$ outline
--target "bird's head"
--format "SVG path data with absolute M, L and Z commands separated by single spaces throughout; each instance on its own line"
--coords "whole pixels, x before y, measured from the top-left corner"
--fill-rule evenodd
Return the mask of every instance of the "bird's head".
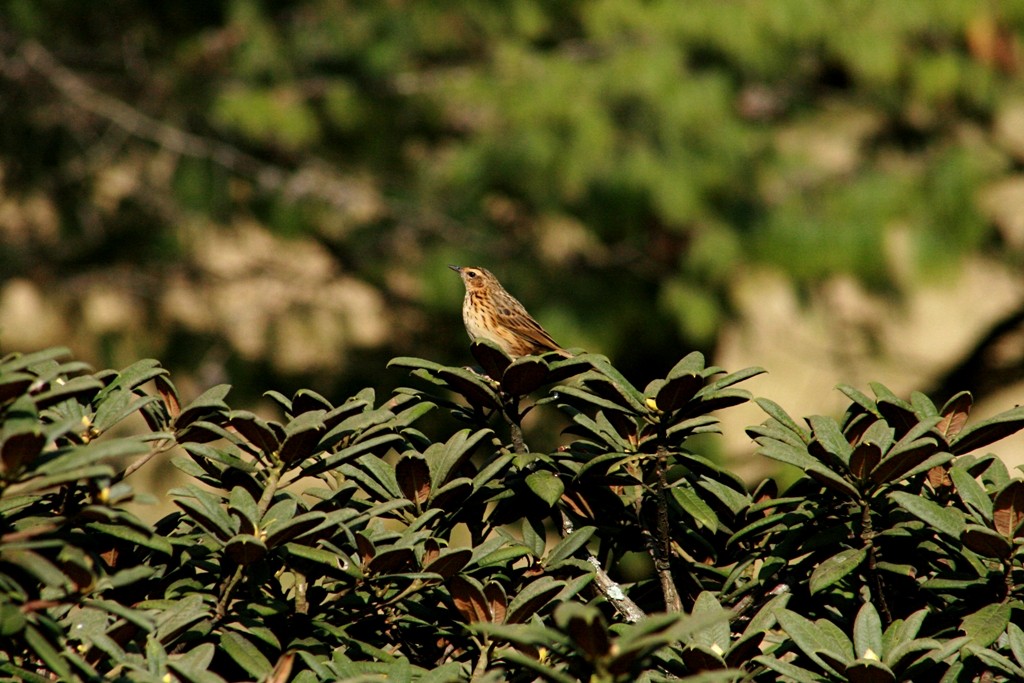
M 462 266 L 450 265 L 449 267 L 459 274 L 463 281 L 467 291 L 475 291 L 484 289 L 497 283 L 496 278 L 487 270 L 483 268 L 474 266 Z

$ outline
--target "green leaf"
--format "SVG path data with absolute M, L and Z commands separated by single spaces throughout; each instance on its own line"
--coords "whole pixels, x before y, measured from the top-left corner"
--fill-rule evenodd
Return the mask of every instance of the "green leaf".
M 582 547 L 589 541 L 596 531 L 596 527 L 590 526 L 586 526 L 575 529 L 569 536 L 562 539 L 551 551 L 548 555 L 544 563 L 547 567 L 552 568 L 561 562 L 571 557 Z
M 758 446 L 757 453 L 766 457 L 806 470 L 812 467 L 820 466 L 817 460 L 808 453 L 806 448 L 800 448 L 793 445 L 776 440 L 763 439 L 757 439 Z
M 1010 622 L 1011 614 L 1011 605 L 1006 603 L 992 603 L 986 605 L 963 619 L 960 624 L 960 629 L 970 638 L 973 645 L 982 648 L 986 648 L 994 643 L 1003 633 Z
M 455 434 L 441 447 L 439 456 L 431 457 L 431 450 L 426 454 L 429 462 L 434 466 L 431 468 L 432 488 L 438 488 L 450 478 L 472 454 L 484 439 L 491 436 L 493 432 L 489 429 L 483 429 L 475 431 L 464 429 Z
M 834 624 L 823 619 L 812 622 L 801 615 L 786 609 L 779 609 L 777 615 L 779 624 L 805 654 L 837 678 L 841 678 L 840 674 L 818 654 L 823 652 L 831 655 L 834 659 L 847 665 L 854 660 L 853 646 L 845 636 Z
M 33 625 L 29 623 L 24 630 L 25 642 L 36 656 L 52 671 L 63 680 L 73 680 L 72 671 L 69 664 L 49 640 Z
M 905 510 L 928 524 L 933 528 L 959 541 L 962 532 L 965 526 L 963 514 L 955 508 L 944 508 L 933 502 L 921 496 L 904 492 L 893 492 L 888 495 L 895 503 Z
M 229 497 L 229 513 L 233 515 L 239 523 L 238 528 L 242 533 L 251 534 L 258 528 L 261 517 L 257 503 L 249 492 L 243 486 L 235 486 L 231 491 Z
M 506 616 L 506 624 L 523 623 L 541 609 L 560 593 L 565 586 L 565 582 L 556 580 L 549 576 L 543 576 L 527 585 L 522 591 L 514 597 L 508 605 Z
M 383 453 L 393 444 L 404 440 L 400 434 L 388 433 L 357 442 L 320 460 L 314 460 L 303 466 L 302 471 L 305 475 L 310 476 L 334 470 L 350 461 L 360 458 L 368 454 Z
M 142 530 L 128 526 L 123 523 L 114 523 L 92 522 L 86 525 L 90 530 L 129 542 L 148 549 L 170 556 L 173 551 L 169 540 L 148 530 Z
M 530 490 L 550 507 L 555 506 L 564 492 L 564 485 L 557 475 L 547 470 L 542 470 L 531 473 L 525 478 L 525 482 Z
M 221 634 L 220 645 L 224 652 L 245 671 L 256 679 L 263 679 L 272 671 L 273 666 L 267 658 L 248 640 L 240 634 L 232 631 L 226 631 Z
M 574 386 L 560 386 L 552 391 L 553 395 L 557 396 L 559 400 L 571 405 L 579 406 L 581 402 L 588 405 L 583 407 L 595 407 L 604 410 L 627 412 L 627 408 L 618 403 L 598 395 L 586 389 Z M 565 401 L 566 397 L 570 400 Z
M 785 412 L 777 403 L 764 398 L 755 398 L 754 402 L 766 413 L 777 422 L 779 426 L 783 428 L 795 436 L 805 445 L 809 443 L 811 439 L 811 435 L 809 431 L 802 427 Z
M 180 433 L 183 429 L 199 419 L 215 414 L 226 413 L 229 409 L 224 400 L 232 386 L 225 384 L 221 384 L 208 389 L 183 409 L 174 424 L 175 429 Z
M 587 354 L 586 358 L 598 372 L 595 376 L 614 388 L 614 392 L 626 400 L 621 404 L 635 412 L 645 412 L 645 396 L 638 390 L 610 363 L 606 357 L 596 354 Z
M 808 418 L 814 437 L 810 444 L 809 452 L 815 457 L 828 469 L 836 469 L 836 464 L 848 465 L 852 448 L 844 435 L 838 424 L 833 418 L 820 416 L 812 416 Z M 816 444 L 820 445 L 824 450 L 816 452 Z
M 697 630 L 692 637 L 692 643 L 723 653 L 730 649 L 731 642 L 731 632 L 728 620 L 729 611 L 724 610 L 711 591 L 702 591 L 698 596 L 693 606 L 691 614 L 695 616 L 720 616 L 725 618 L 718 620 L 712 620 L 710 624 L 703 628 Z
M 873 604 L 869 601 L 864 603 L 858 613 L 854 623 L 853 635 L 854 653 L 859 658 L 869 657 L 868 650 L 880 659 L 885 653 L 883 643 L 883 635 L 881 618 Z
M 5 602 L 0 604 L 0 636 L 7 638 L 14 636 L 22 631 L 25 627 L 27 620 L 25 616 L 17 605 Z
M 193 485 L 189 485 L 183 488 L 171 489 L 168 493 L 176 504 L 184 510 L 186 514 L 197 522 L 207 531 L 221 540 L 226 541 L 233 536 L 233 526 L 231 520 L 218 497 Z
M 960 465 L 953 465 L 949 471 L 949 475 L 955 485 L 957 494 L 967 507 L 975 512 L 981 522 L 987 522 L 992 520 L 993 510 L 992 500 L 974 477 L 970 474 L 966 468 Z
M 867 553 L 864 548 L 857 548 L 844 550 L 821 562 L 811 575 L 809 582 L 810 594 L 815 594 L 839 581 L 859 567 L 866 557 Z
M 275 524 L 266 524 L 266 544 L 268 548 L 274 548 L 284 543 L 303 537 L 322 526 L 329 519 L 326 513 L 319 511 L 312 511 L 283 519 Z M 277 507 L 268 510 L 268 515 Z
M 102 433 L 107 431 L 112 427 L 131 415 L 142 410 L 147 405 L 161 401 L 158 396 L 138 395 L 128 390 L 120 390 L 99 403 L 96 413 L 93 419 L 93 426 L 96 431 Z
M 811 671 L 795 665 L 787 661 L 781 660 L 769 655 L 761 655 L 754 658 L 753 661 L 764 666 L 770 670 L 781 675 L 783 677 L 776 680 L 794 681 L 797 683 L 819 683 L 823 680 L 821 676 Z
M 331 576 L 338 578 L 363 578 L 360 566 L 350 558 L 339 553 L 295 543 L 288 543 L 281 547 L 289 555 L 300 560 L 317 564 L 319 569 L 326 569 Z
M 671 492 L 674 499 L 686 513 L 690 515 L 697 524 L 698 528 L 702 527 L 707 529 L 712 534 L 717 532 L 719 523 L 718 517 L 710 506 L 688 485 L 682 483 L 672 486 Z

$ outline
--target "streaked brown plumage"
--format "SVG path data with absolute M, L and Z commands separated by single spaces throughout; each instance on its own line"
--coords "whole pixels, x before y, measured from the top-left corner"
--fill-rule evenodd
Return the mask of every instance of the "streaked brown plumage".
M 488 340 L 498 345 L 505 353 L 514 358 L 529 355 L 535 355 L 553 351 L 567 357 L 572 356 L 559 346 L 534 318 L 529 314 L 521 303 L 505 290 L 493 274 L 481 267 L 463 267 L 451 265 L 450 268 L 459 273 L 465 285 L 466 293 L 463 304 L 463 318 L 465 326 L 471 340 Z

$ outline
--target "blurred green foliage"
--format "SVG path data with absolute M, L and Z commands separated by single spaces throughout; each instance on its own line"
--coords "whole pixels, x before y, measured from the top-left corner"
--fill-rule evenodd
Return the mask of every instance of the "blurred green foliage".
M 233 0 L 199 5 L 12 0 L 0 8 L 4 131 L 0 135 L 4 191 L 20 196 L 40 192 L 58 208 L 60 238 L 69 251 L 4 251 L 4 272 L 36 272 L 57 260 L 82 268 L 105 267 L 125 221 L 156 248 L 191 266 L 181 235 L 183 216 L 198 213 L 220 225 L 245 216 L 278 236 L 315 238 L 350 272 L 381 292 L 395 318 L 430 310 L 430 320 L 399 329 L 380 354 L 410 349 L 452 360 L 449 341 L 458 337 L 452 284 L 439 285 L 439 267 L 449 261 L 481 263 L 495 270 L 564 343 L 607 353 L 648 377 L 669 366 L 678 348 L 712 349 L 722 321 L 732 314 L 730 283 L 750 267 L 779 267 L 806 288 L 840 272 L 895 295 L 981 251 L 1019 261 L 1020 253 L 978 205 L 979 192 L 1019 167 L 1024 150 L 999 132 L 999 117 L 1020 108 L 1024 4 L 966 1 L 885 3 L 799 0 L 539 2 L 358 2 Z M 130 158 L 142 181 L 103 210 L 95 202 L 103 170 Z M 69 93 L 54 70 L 24 50 L 37 42 L 96 93 Z M 301 174 L 319 164 L 336 179 L 357 181 L 365 202 Z M 94 106 L 97 92 L 126 104 L 133 113 Z M 174 144 L 164 127 L 197 135 L 201 144 Z M 173 183 L 160 183 L 152 167 L 173 166 Z M 894 234 L 909 238 L 909 248 L 893 255 Z

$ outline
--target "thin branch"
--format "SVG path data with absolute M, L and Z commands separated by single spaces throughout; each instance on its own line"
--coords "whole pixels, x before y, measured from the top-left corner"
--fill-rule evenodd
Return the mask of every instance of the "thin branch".
M 156 456 L 166 452 L 172 448 L 176 443 L 173 439 L 165 439 L 160 442 L 160 444 L 153 448 L 146 454 L 134 461 L 123 471 L 114 477 L 113 483 L 119 482 L 127 478 L 146 464 Z
M 623 618 L 627 623 L 636 623 L 648 615 L 631 599 L 627 596 L 619 584 L 612 579 L 603 568 L 599 560 L 590 552 L 586 550 L 586 561 L 593 566 L 595 574 L 595 584 L 597 589 L 609 602 Z M 574 532 L 574 525 L 566 512 L 562 510 L 561 515 L 563 536 L 567 537 Z
M 18 61 L 41 75 L 72 105 L 110 122 L 135 137 L 154 143 L 161 148 L 183 156 L 209 160 L 235 174 L 246 177 L 266 191 L 282 192 L 288 198 L 294 200 L 310 197 L 324 201 L 338 209 L 364 218 L 378 214 L 383 210 L 383 203 L 369 185 L 338 177 L 324 162 L 311 162 L 296 170 L 286 169 L 263 161 L 227 143 L 188 132 L 146 114 L 128 104 L 95 89 L 82 78 L 59 62 L 46 48 L 33 40 L 22 44 L 15 57 L 0 65 L 8 76 L 17 77 L 18 68 L 11 63 Z
M 668 487 L 666 477 L 667 451 L 663 445 L 659 445 L 655 460 L 656 476 L 655 500 L 657 511 L 657 538 L 651 538 L 650 550 L 661 585 L 667 612 L 672 613 L 682 612 L 682 602 L 671 572 L 671 537 L 668 516 Z

